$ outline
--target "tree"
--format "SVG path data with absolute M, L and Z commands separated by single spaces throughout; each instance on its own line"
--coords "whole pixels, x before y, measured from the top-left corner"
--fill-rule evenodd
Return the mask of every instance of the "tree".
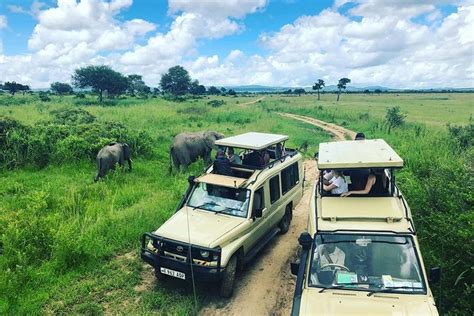
M 191 85 L 191 79 L 189 75 L 187 70 L 186 70 L 181 66 L 177 65 L 169 69 L 167 73 L 163 74 L 161 78 L 160 83 L 161 88 L 164 92 L 172 94 L 174 96 L 178 96 L 183 95 L 189 92 Z
M 222 95 L 225 95 L 227 91 L 227 89 L 223 87 L 222 86 L 220 90 Z
M 16 92 L 20 91 L 24 91 L 23 92 L 30 90 L 30 88 L 28 85 L 24 85 L 17 83 L 14 81 L 12 82 L 5 82 L 3 85 L 3 89 L 9 91 L 13 96 Z
M 219 89 L 214 86 L 210 86 L 212 87 L 209 87 L 208 92 L 208 94 L 213 95 L 220 95 L 220 93 L 221 93 Z
M 74 86 L 81 89 L 90 88 L 96 93 L 98 93 L 100 103 L 102 103 L 104 90 L 106 91 L 111 95 L 118 95 L 125 92 L 128 87 L 128 79 L 120 73 L 115 71 L 108 66 L 103 65 L 101 66 L 89 66 L 81 68 L 75 70 L 75 72 L 72 76 L 72 81 Z
M 143 80 L 141 75 L 133 74 L 127 76 L 128 84 L 127 93 L 131 95 L 145 95 L 151 92 L 151 88 L 146 85 Z
M 206 93 L 206 89 L 204 85 L 200 85 L 198 80 L 194 80 L 191 84 L 190 89 L 190 93 L 193 95 L 203 95 Z
M 51 90 L 55 93 L 60 95 L 73 93 L 73 88 L 67 83 L 65 83 L 55 82 L 51 84 Z
M 346 85 L 352 81 L 348 78 L 340 78 L 338 84 L 337 83 L 338 92 L 337 97 L 337 101 L 339 101 L 340 94 L 342 89 L 346 89 Z
M 318 94 L 318 100 L 320 100 L 320 91 L 325 85 L 325 84 L 324 80 L 320 79 L 318 79 L 318 83 L 317 81 L 312 88 L 313 90 L 317 90 Z
M 232 96 L 236 96 L 237 94 L 235 90 L 231 89 L 228 90 L 228 95 Z
M 295 89 L 294 89 L 293 93 L 296 94 L 300 95 L 302 94 L 306 94 L 306 91 L 302 88 L 297 88 Z

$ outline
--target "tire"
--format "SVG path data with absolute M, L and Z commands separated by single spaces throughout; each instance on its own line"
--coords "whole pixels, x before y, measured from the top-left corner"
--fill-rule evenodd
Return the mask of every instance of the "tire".
M 290 225 L 292 217 L 291 214 L 291 206 L 289 205 L 287 205 L 285 212 L 285 214 L 279 223 L 278 226 L 280 229 L 280 234 L 284 234 L 288 232 Z
M 228 298 L 232 296 L 233 291 L 236 272 L 237 264 L 237 258 L 235 254 L 230 258 L 230 259 L 225 270 L 224 270 L 222 278 L 220 285 L 220 290 L 219 292 L 221 297 L 226 298 Z

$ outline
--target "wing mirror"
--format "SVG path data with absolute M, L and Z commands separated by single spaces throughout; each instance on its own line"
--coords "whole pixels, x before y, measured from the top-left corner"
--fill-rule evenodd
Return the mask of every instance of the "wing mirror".
M 296 276 L 298 275 L 299 268 L 300 264 L 300 262 L 291 262 L 290 265 L 291 273 Z
M 263 216 L 263 208 L 258 208 L 254 210 L 253 213 L 253 217 L 255 218 L 259 218 Z
M 441 268 L 439 267 L 434 267 L 429 270 L 429 283 L 431 284 L 435 284 L 439 283 L 441 275 Z
M 195 177 L 196 176 L 189 176 L 188 179 L 188 183 L 191 185 L 194 183 Z
M 310 249 L 313 240 L 311 236 L 308 232 L 303 232 L 299 237 L 298 239 L 299 243 L 305 251 Z

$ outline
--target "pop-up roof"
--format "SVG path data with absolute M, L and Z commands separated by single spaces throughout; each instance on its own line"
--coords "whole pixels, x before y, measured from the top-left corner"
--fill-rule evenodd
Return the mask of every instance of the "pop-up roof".
M 264 149 L 268 147 L 288 140 L 288 136 L 284 135 L 263 133 L 253 132 L 242 134 L 217 140 L 214 145 L 220 146 L 233 147 L 237 148 L 255 150 L 259 150 Z
M 318 165 L 319 169 L 339 169 L 384 167 L 388 168 L 395 167 L 403 167 L 403 159 L 382 139 L 375 139 L 371 140 L 364 140 L 344 141 L 324 143 L 320 143 L 319 148 L 319 152 Z

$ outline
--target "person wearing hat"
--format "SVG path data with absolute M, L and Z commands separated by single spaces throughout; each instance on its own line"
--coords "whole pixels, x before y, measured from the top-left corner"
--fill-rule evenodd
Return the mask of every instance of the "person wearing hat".
M 214 161 L 213 165 L 213 169 L 214 173 L 223 175 L 232 176 L 233 172 L 231 168 L 230 162 L 225 155 L 223 149 L 219 148 L 216 154 L 216 158 Z
M 353 140 L 365 140 L 366 138 L 365 139 L 365 134 L 363 132 L 359 132 L 355 135 L 355 139 Z

